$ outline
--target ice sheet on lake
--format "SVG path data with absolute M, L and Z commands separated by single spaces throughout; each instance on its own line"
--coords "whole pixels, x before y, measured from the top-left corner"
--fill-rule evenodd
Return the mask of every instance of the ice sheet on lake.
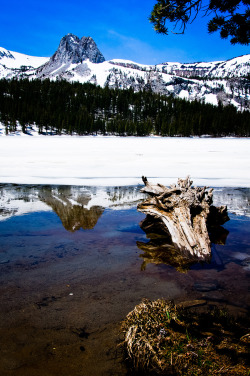
M 168 185 L 176 182 L 179 177 L 183 178 L 190 175 L 195 185 L 219 187 L 250 187 L 250 176 L 249 172 L 250 158 L 250 138 L 199 138 L 123 137 L 87 136 L 81 137 L 73 136 L 30 136 L 22 137 L 0 136 L 0 183 L 73 185 L 88 186 L 124 186 L 141 184 L 141 175 L 147 176 L 153 182 Z

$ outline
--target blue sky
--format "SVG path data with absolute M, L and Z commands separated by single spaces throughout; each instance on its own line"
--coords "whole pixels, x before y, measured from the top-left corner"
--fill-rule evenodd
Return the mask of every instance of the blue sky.
M 79 1 L 75 0 L 45 0 L 41 1 L 27 0 L 2 1 L 1 8 L 0 37 L 0 46 L 10 50 L 36 56 L 51 56 L 57 48 L 62 37 L 71 32 L 79 37 L 90 36 L 94 39 L 106 60 L 117 58 L 132 60 L 144 64 L 155 64 L 170 61 L 188 62 L 226 60 L 237 56 L 250 53 L 250 46 L 232 46 L 229 41 L 220 39 L 219 34 L 208 35 L 207 30 L 207 19 L 199 16 L 187 29 L 184 35 L 175 35 L 171 33 L 167 36 L 159 35 L 153 30 L 153 26 L 149 23 L 148 18 L 155 2 L 154 0 L 135 1 L 129 0 L 124 1 L 104 0 Z

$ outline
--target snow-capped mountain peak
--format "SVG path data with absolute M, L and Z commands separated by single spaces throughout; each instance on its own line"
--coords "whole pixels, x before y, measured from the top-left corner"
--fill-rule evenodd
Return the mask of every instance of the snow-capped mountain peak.
M 90 62 L 99 64 L 105 61 L 104 56 L 102 55 L 93 39 L 90 37 L 82 37 L 81 39 L 76 36 L 72 34 L 68 34 L 61 39 L 59 46 L 57 50 L 46 64 L 38 69 L 36 73 L 38 78 L 42 78 L 48 76 L 58 76 L 69 69 L 73 65 L 81 64 L 88 59 Z
M 90 37 L 83 37 L 80 39 L 76 36 L 72 34 L 68 34 L 61 39 L 58 49 L 55 53 L 51 58 L 51 62 L 69 63 L 76 64 L 81 63 L 87 59 L 94 63 L 100 63 L 106 60 L 105 59 L 97 47 L 95 41 Z
M 119 59 L 105 61 L 104 57 L 91 37 L 82 37 L 81 39 L 73 34 L 68 34 L 61 39 L 58 49 L 50 58 L 33 57 L 0 48 L 0 78 L 17 78 L 64 79 L 71 82 L 88 82 L 103 86 L 107 85 L 112 88 L 126 89 L 131 87 L 136 91 L 144 89 L 149 89 L 160 94 L 171 95 L 189 100 L 202 100 L 215 105 L 219 103 L 235 105 L 238 109 L 250 109 L 250 54 L 238 57 L 225 61 L 189 63 L 168 62 L 156 65 L 145 65 L 127 60 Z

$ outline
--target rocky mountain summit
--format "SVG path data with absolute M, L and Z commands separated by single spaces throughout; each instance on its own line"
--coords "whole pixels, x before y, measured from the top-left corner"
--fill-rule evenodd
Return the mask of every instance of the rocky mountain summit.
M 83 37 L 80 39 L 76 36 L 72 34 L 68 34 L 61 39 L 59 46 L 57 50 L 51 58 L 50 62 L 70 63 L 75 64 L 81 63 L 85 60 L 89 59 L 93 63 L 100 63 L 106 60 L 97 47 L 96 43 L 94 41 L 91 37 Z
M 131 88 L 135 91 L 148 90 L 158 93 L 186 99 L 191 101 L 200 100 L 216 105 L 220 102 L 224 105 L 232 104 L 240 110 L 245 109 L 250 109 L 250 54 L 234 58 L 226 61 L 189 63 L 167 62 L 155 65 L 145 65 L 122 59 L 117 59 L 105 61 L 104 57 L 91 37 L 85 37 L 79 38 L 72 34 L 66 34 L 61 40 L 58 48 L 51 58 L 41 58 L 28 56 L 0 48 L 0 78 L 8 78 L 49 79 L 54 80 L 62 79 L 72 82 L 77 81 L 83 83 L 88 82 L 102 86 L 107 86 L 111 88 L 126 89 Z
M 87 60 L 93 63 L 99 64 L 105 61 L 104 57 L 97 47 L 96 43 L 94 41 L 91 37 L 82 37 L 81 39 L 76 36 L 72 34 L 68 34 L 61 39 L 59 46 L 57 50 L 50 59 L 45 65 L 38 68 L 36 74 L 38 78 L 41 78 L 56 74 L 57 76 L 61 73 L 65 72 L 70 68 L 71 64 L 81 64 Z

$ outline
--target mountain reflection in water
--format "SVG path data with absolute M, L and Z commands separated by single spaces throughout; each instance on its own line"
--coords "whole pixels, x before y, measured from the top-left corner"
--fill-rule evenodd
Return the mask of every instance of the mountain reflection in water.
M 27 214 L 32 212 L 47 211 L 53 210 L 57 214 L 66 230 L 73 232 L 81 228 L 85 230 L 93 229 L 106 208 L 115 210 L 135 207 L 140 200 L 145 196 L 139 192 L 139 187 L 109 187 L 101 188 L 68 186 L 43 186 L 13 185 L 9 184 L 7 185 L 0 185 L 0 220 L 8 219 L 13 216 Z
M 67 194 L 63 191 L 56 194 L 52 188 L 50 190 L 48 189 L 39 193 L 39 198 L 45 203 L 52 208 L 52 209 L 58 216 L 60 218 L 65 229 L 72 232 L 79 230 L 81 228 L 85 230 L 89 230 L 94 228 L 98 220 L 104 211 L 103 207 L 94 205 L 89 208 L 86 208 L 91 198 L 88 194 L 82 194 L 76 197 L 74 202 L 70 197 L 70 192 Z
M 124 187 L 89 187 L 67 186 L 40 186 L 18 185 L 7 184 L 0 186 L 0 220 L 4 220 L 11 217 L 41 211 L 54 211 L 60 219 L 64 228 L 68 231 L 75 232 L 81 229 L 86 230 L 94 229 L 98 221 L 103 214 L 105 210 L 124 210 L 130 208 L 135 208 L 139 202 L 145 198 L 144 194 L 140 193 L 140 186 Z M 158 234 L 147 234 L 148 241 L 136 241 L 137 247 L 143 252 L 140 256 L 144 260 L 140 269 L 145 270 L 147 264 L 164 264 L 173 266 L 179 271 L 186 272 L 190 267 L 198 262 L 197 258 L 193 257 L 188 254 L 178 252 L 171 243 L 170 239 L 163 235 Z M 229 213 L 234 213 L 240 215 L 250 216 L 250 189 L 221 188 L 214 190 L 214 206 L 227 205 Z M 229 231 L 223 227 L 219 227 L 216 232 L 210 234 L 211 241 L 215 244 L 225 245 Z M 211 260 L 210 255 L 205 261 L 210 264 Z M 215 246 L 212 252 L 216 253 Z
M 68 227 L 71 232 L 74 227 L 72 219 L 68 220 L 65 217 L 74 217 L 77 224 L 77 217 L 83 214 L 79 212 L 85 209 L 89 210 L 94 207 L 98 207 L 97 215 L 93 213 L 93 220 L 83 222 L 83 226 L 77 226 L 77 228 L 93 228 L 101 214 L 101 208 L 108 208 L 114 210 L 122 210 L 137 206 L 138 202 L 145 198 L 145 194 L 140 193 L 141 186 L 103 187 L 60 186 L 26 185 L 4 184 L 0 184 L 0 221 L 7 219 L 13 216 L 27 214 L 33 212 L 54 210 L 61 219 L 63 223 L 72 223 Z M 227 205 L 228 211 L 237 215 L 242 215 L 250 217 L 250 188 L 214 188 L 213 203 L 216 206 Z M 72 214 L 72 210 L 76 210 L 77 214 Z M 84 215 L 88 215 L 87 211 Z

